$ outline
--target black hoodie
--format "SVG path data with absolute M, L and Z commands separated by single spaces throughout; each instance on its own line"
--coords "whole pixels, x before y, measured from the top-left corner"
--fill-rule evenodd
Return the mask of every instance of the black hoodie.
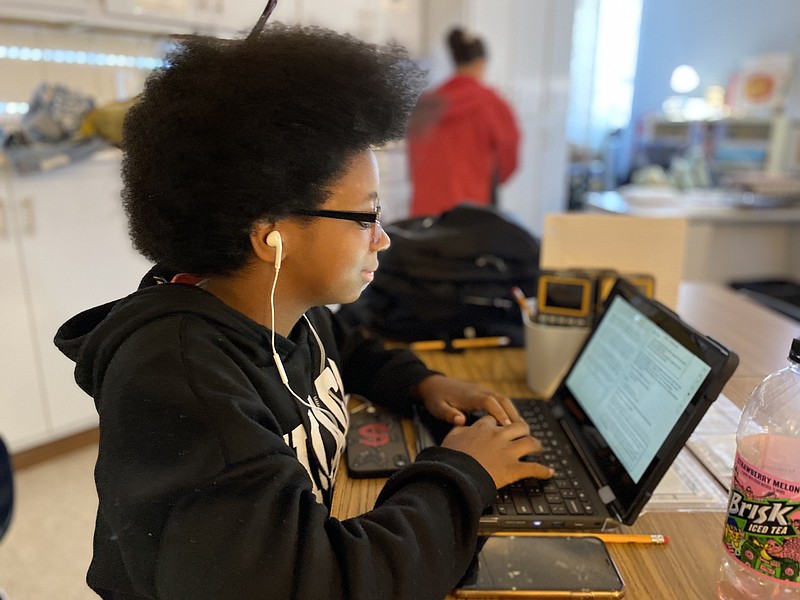
M 59 329 L 54 342 L 76 365 L 75 380 L 95 401 L 100 421 L 100 443 L 95 475 L 99 499 L 92 561 L 86 581 L 102 598 L 225 599 L 441 599 L 460 580 L 475 551 L 479 515 L 496 493 L 491 477 L 475 460 L 462 453 L 440 448 L 427 450 L 385 485 L 372 512 L 342 522 L 329 516 L 330 496 L 348 417 L 341 410 L 342 387 L 407 415 L 413 386 L 432 373 L 409 351 L 383 349 L 381 342 L 344 329 L 327 308 L 312 309 L 306 316 L 322 340 L 324 357 L 306 320 L 301 320 L 287 339 L 276 334 L 276 347 L 298 400 L 283 386 L 271 354 L 270 331 L 198 287 L 176 283 L 156 285 L 156 274 L 171 276 L 154 268 L 134 295 L 77 314 Z

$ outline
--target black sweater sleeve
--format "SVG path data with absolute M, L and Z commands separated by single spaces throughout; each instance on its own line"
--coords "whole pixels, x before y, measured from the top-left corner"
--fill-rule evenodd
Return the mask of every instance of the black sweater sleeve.
M 315 503 L 294 462 L 275 458 L 226 470 L 215 483 L 214 492 L 185 496 L 172 510 L 162 540 L 156 587 L 159 598 L 246 598 L 250 600 L 296 598 L 306 600 L 364 599 L 431 600 L 443 598 L 463 576 L 476 548 L 478 515 L 495 493 L 488 476 L 469 456 L 445 449 L 432 449 L 421 454 L 415 464 L 394 476 L 385 487 L 374 509 L 360 516 L 342 521 L 329 517 L 324 507 Z
M 403 349 L 385 349 L 384 340 L 377 336 L 367 334 L 358 328 L 351 328 L 333 315 L 331 317 L 336 346 L 340 352 L 340 364 L 342 375 L 347 391 L 359 394 L 390 409 L 400 415 L 411 416 L 411 392 L 418 383 L 427 377 L 437 373 L 428 368 L 413 352 Z

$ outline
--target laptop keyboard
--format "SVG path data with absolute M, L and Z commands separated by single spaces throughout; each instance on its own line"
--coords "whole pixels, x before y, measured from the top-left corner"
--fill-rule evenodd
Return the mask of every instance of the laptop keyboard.
M 527 479 L 516 482 L 499 490 L 494 505 L 484 513 L 508 516 L 581 515 L 594 515 L 595 511 L 579 474 L 578 461 L 568 444 L 556 436 L 555 428 L 559 426 L 542 402 L 531 400 L 517 400 L 517 406 L 521 414 L 530 426 L 531 434 L 542 442 L 543 449 L 541 453 L 530 455 L 525 459 L 552 467 L 556 473 L 550 480 Z

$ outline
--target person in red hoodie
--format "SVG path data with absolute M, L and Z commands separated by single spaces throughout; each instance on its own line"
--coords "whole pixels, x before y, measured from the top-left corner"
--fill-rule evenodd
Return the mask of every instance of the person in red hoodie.
M 512 108 L 498 93 L 483 83 L 488 54 L 482 41 L 457 28 L 449 33 L 447 40 L 456 69 L 455 75 L 439 87 L 421 96 L 409 122 L 406 139 L 412 188 L 411 217 L 438 215 L 465 201 L 487 206 L 496 204 L 497 187 L 508 180 L 517 168 L 520 133 Z

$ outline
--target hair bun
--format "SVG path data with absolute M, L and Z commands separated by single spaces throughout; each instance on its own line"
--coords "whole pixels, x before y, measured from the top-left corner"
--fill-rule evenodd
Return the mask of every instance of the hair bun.
M 478 58 L 484 58 L 486 54 L 481 39 L 468 33 L 460 28 L 456 27 L 451 30 L 447 37 L 447 43 L 450 49 L 453 59 L 457 65 L 468 63 Z
M 454 28 L 449 34 L 447 40 L 449 47 L 454 51 L 457 49 L 462 48 L 465 44 L 465 34 L 463 30 L 459 28 Z

